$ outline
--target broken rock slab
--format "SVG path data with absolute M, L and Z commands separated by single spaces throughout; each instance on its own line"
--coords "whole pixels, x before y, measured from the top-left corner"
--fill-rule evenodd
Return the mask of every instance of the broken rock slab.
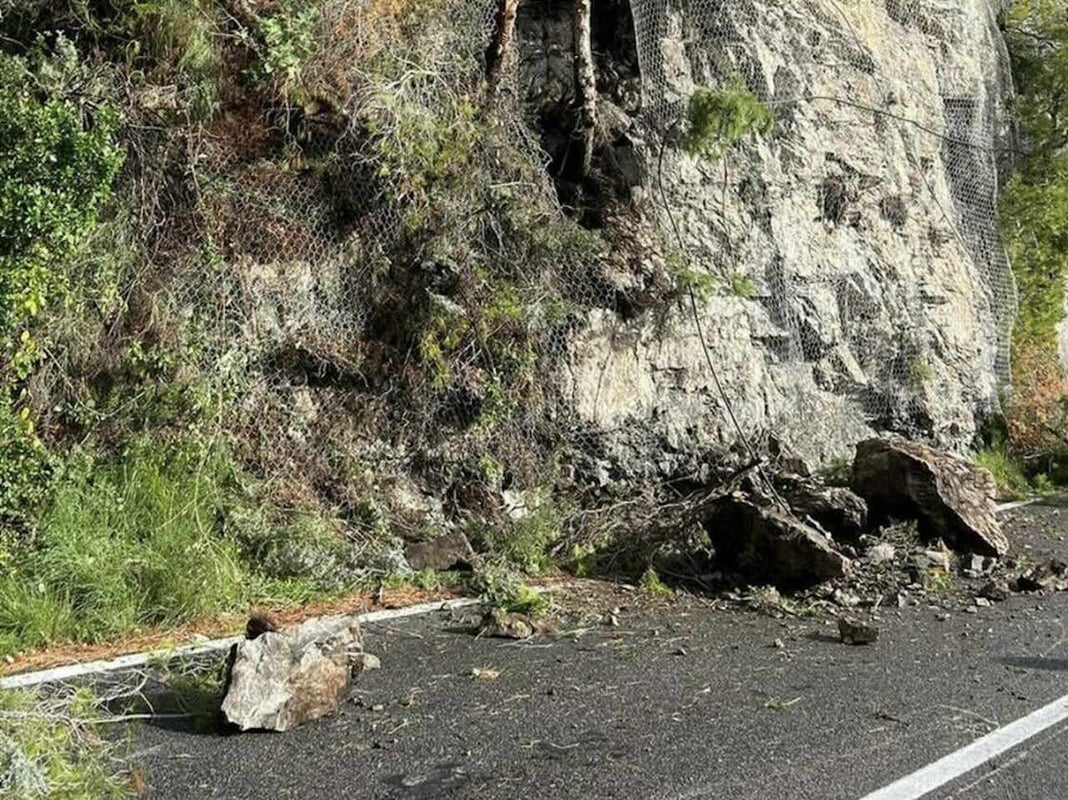
M 854 487 L 867 502 L 874 518 L 917 517 L 926 536 L 942 538 L 957 550 L 998 557 L 1006 553 L 1009 546 L 995 514 L 996 484 L 987 470 L 925 445 L 896 438 L 867 440 L 858 444 L 854 470 Z
M 286 731 L 312 720 L 332 714 L 343 702 L 350 686 L 354 667 L 361 665 L 362 641 L 358 620 L 352 616 L 331 616 L 307 621 L 288 631 L 269 631 L 237 643 L 231 651 L 226 692 L 222 704 L 222 711 L 227 721 L 243 730 L 261 730 Z
M 774 482 L 777 490 L 799 518 L 809 517 L 836 539 L 856 541 L 864 530 L 868 511 L 865 501 L 848 489 L 824 485 L 812 479 L 796 475 L 781 474 L 775 477 Z
M 405 549 L 406 560 L 413 569 L 419 571 L 428 570 L 443 571 L 460 567 L 468 567 L 473 563 L 474 552 L 466 536 L 458 531 L 452 531 L 441 535 L 429 541 L 409 543 Z
M 809 586 L 846 575 L 851 567 L 851 561 L 836 550 L 830 538 L 821 531 L 773 507 L 764 507 L 743 496 L 733 494 L 718 501 L 702 522 L 710 537 L 717 559 L 723 566 L 737 571 L 750 581 L 771 583 L 789 588 Z

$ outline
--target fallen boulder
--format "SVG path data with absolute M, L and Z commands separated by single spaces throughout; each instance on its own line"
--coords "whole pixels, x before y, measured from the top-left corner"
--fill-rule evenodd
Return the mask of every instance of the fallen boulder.
M 457 530 L 439 536 L 429 541 L 409 543 L 405 549 L 405 557 L 409 565 L 417 571 L 429 570 L 443 571 L 460 567 L 468 567 L 473 563 L 474 552 L 466 536 Z
M 776 489 L 798 517 L 811 519 L 837 539 L 856 541 L 866 527 L 867 507 L 864 501 L 850 490 L 844 488 L 827 486 L 812 479 L 796 475 L 780 474 L 774 478 Z
M 234 645 L 230 655 L 226 691 L 222 704 L 222 711 L 227 721 L 243 730 L 262 730 L 285 731 L 310 721 L 333 713 L 343 702 L 350 686 L 354 667 L 361 663 L 362 641 L 357 618 L 348 616 L 332 616 L 307 621 L 289 631 L 263 631 Z
M 727 568 L 736 570 L 750 581 L 771 583 L 785 587 L 805 587 L 843 576 L 849 571 L 851 561 L 835 549 L 829 537 L 821 531 L 771 506 L 762 506 L 743 496 L 737 494 L 722 498 L 713 505 L 702 523 L 709 536 L 718 561 Z
M 995 511 L 996 484 L 987 470 L 925 445 L 897 438 L 867 440 L 858 444 L 853 476 L 855 489 L 868 503 L 872 515 L 875 519 L 916 517 L 922 534 L 931 538 L 940 537 L 957 550 L 991 556 L 1001 556 L 1008 551 L 1008 542 L 1001 530 Z

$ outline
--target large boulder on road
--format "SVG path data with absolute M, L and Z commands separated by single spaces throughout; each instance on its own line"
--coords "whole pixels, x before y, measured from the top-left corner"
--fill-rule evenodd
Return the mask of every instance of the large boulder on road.
M 288 632 L 267 631 L 237 643 L 231 653 L 226 693 L 222 703 L 222 711 L 227 721 L 241 729 L 285 731 L 312 720 L 332 714 L 343 702 L 350 686 L 354 666 L 360 663 L 362 641 L 357 618 L 349 616 L 333 616 L 307 621 Z
M 851 561 L 835 549 L 831 540 L 825 533 L 772 506 L 763 506 L 739 494 L 720 499 L 702 521 L 715 551 L 717 561 L 726 567 L 735 570 L 751 582 L 767 582 L 786 588 L 808 586 L 844 576 L 851 566 Z
M 989 471 L 926 445 L 897 438 L 865 440 L 858 444 L 853 477 L 855 490 L 867 501 L 873 518 L 917 518 L 923 535 L 940 538 L 957 550 L 991 556 L 1000 556 L 1006 553 L 1009 546 L 996 516 L 996 484 Z

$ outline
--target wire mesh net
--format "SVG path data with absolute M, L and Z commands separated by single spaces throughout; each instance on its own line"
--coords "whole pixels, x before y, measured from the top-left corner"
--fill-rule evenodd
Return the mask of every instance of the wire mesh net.
M 458 484 L 608 486 L 639 476 L 650 486 L 707 477 L 707 452 L 789 429 L 795 440 L 821 438 L 820 418 L 836 427 L 825 458 L 878 429 L 910 429 L 959 442 L 973 432 L 976 409 L 993 410 L 1006 383 L 1016 294 L 996 219 L 1001 102 L 995 69 L 974 54 L 999 52 L 986 2 L 939 4 L 929 0 L 759 2 L 637 0 L 616 10 L 630 31 L 596 47 L 604 92 L 603 125 L 629 146 L 602 145 L 599 160 L 636 177 L 591 203 L 589 185 L 567 180 L 573 88 L 568 5 L 528 2 L 490 113 L 475 102 L 497 3 L 444 3 L 448 25 L 410 23 L 404 2 L 324 0 L 317 18 L 316 40 L 328 43 L 304 69 L 318 80 L 303 104 L 269 115 L 236 104 L 197 143 L 191 162 L 196 198 L 190 218 L 168 217 L 154 226 L 157 287 L 151 288 L 183 349 L 183 367 L 209 388 L 202 403 L 231 437 L 236 455 L 286 503 L 338 506 L 369 537 L 383 528 L 376 498 L 389 497 L 396 529 L 410 513 L 426 521 L 479 502 L 454 494 Z M 714 162 L 693 157 L 677 145 L 689 98 L 698 86 L 750 92 L 775 113 L 775 133 L 748 140 Z M 401 485 L 403 474 L 419 474 L 426 495 L 416 498 Z M 708 288 L 690 313 L 680 287 Z M 715 360 L 716 376 L 698 346 L 698 328 Z
M 883 412 L 869 403 L 869 420 L 893 425 L 891 409 L 905 407 L 941 357 L 954 348 L 954 318 L 972 317 L 974 341 L 996 342 L 978 355 L 978 364 L 938 363 L 941 371 L 968 369 L 986 384 L 979 390 L 993 411 L 999 393 L 1009 388 L 1009 346 L 1016 308 L 1015 284 L 998 228 L 998 163 L 1003 155 L 1005 62 L 992 10 L 986 3 L 931 4 L 922 0 L 840 3 L 833 0 L 791 3 L 638 0 L 633 4 L 647 123 L 662 134 L 685 119 L 687 99 L 698 84 L 748 90 L 774 110 L 780 123 L 771 148 L 747 148 L 738 159 L 727 158 L 720 177 L 722 198 L 706 223 L 719 228 L 715 251 L 699 253 L 706 262 L 724 262 L 763 283 L 774 321 L 785 329 L 784 359 L 811 361 L 835 339 L 845 342 L 864 374 L 881 386 Z M 838 289 L 838 330 L 815 331 L 807 306 L 818 305 L 819 284 L 875 278 L 880 287 L 858 293 L 877 300 L 900 335 L 892 336 L 872 325 L 872 314 L 852 313 Z M 794 252 L 761 247 L 752 230 L 760 221 L 737 211 L 756 202 L 772 223 L 793 227 Z M 859 253 L 880 267 L 869 271 L 833 267 L 813 276 L 812 264 L 856 265 Z M 786 217 L 815 198 L 818 224 Z M 669 187 L 661 206 L 686 205 L 686 186 Z M 970 309 L 946 300 L 949 293 L 973 298 Z M 689 248 L 700 251 L 700 237 L 692 237 Z M 762 194 L 754 199 L 754 173 Z

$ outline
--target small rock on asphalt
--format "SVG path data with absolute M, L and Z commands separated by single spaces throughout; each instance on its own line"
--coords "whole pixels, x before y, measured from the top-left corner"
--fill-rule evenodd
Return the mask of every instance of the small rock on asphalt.
M 873 626 L 843 618 L 838 621 L 839 636 L 842 643 L 850 645 L 864 645 L 871 644 L 877 641 L 879 633 L 878 629 Z
M 979 596 L 992 601 L 999 602 L 1007 600 L 1010 595 L 1010 590 L 1008 584 L 1000 581 L 990 581 L 980 589 Z

